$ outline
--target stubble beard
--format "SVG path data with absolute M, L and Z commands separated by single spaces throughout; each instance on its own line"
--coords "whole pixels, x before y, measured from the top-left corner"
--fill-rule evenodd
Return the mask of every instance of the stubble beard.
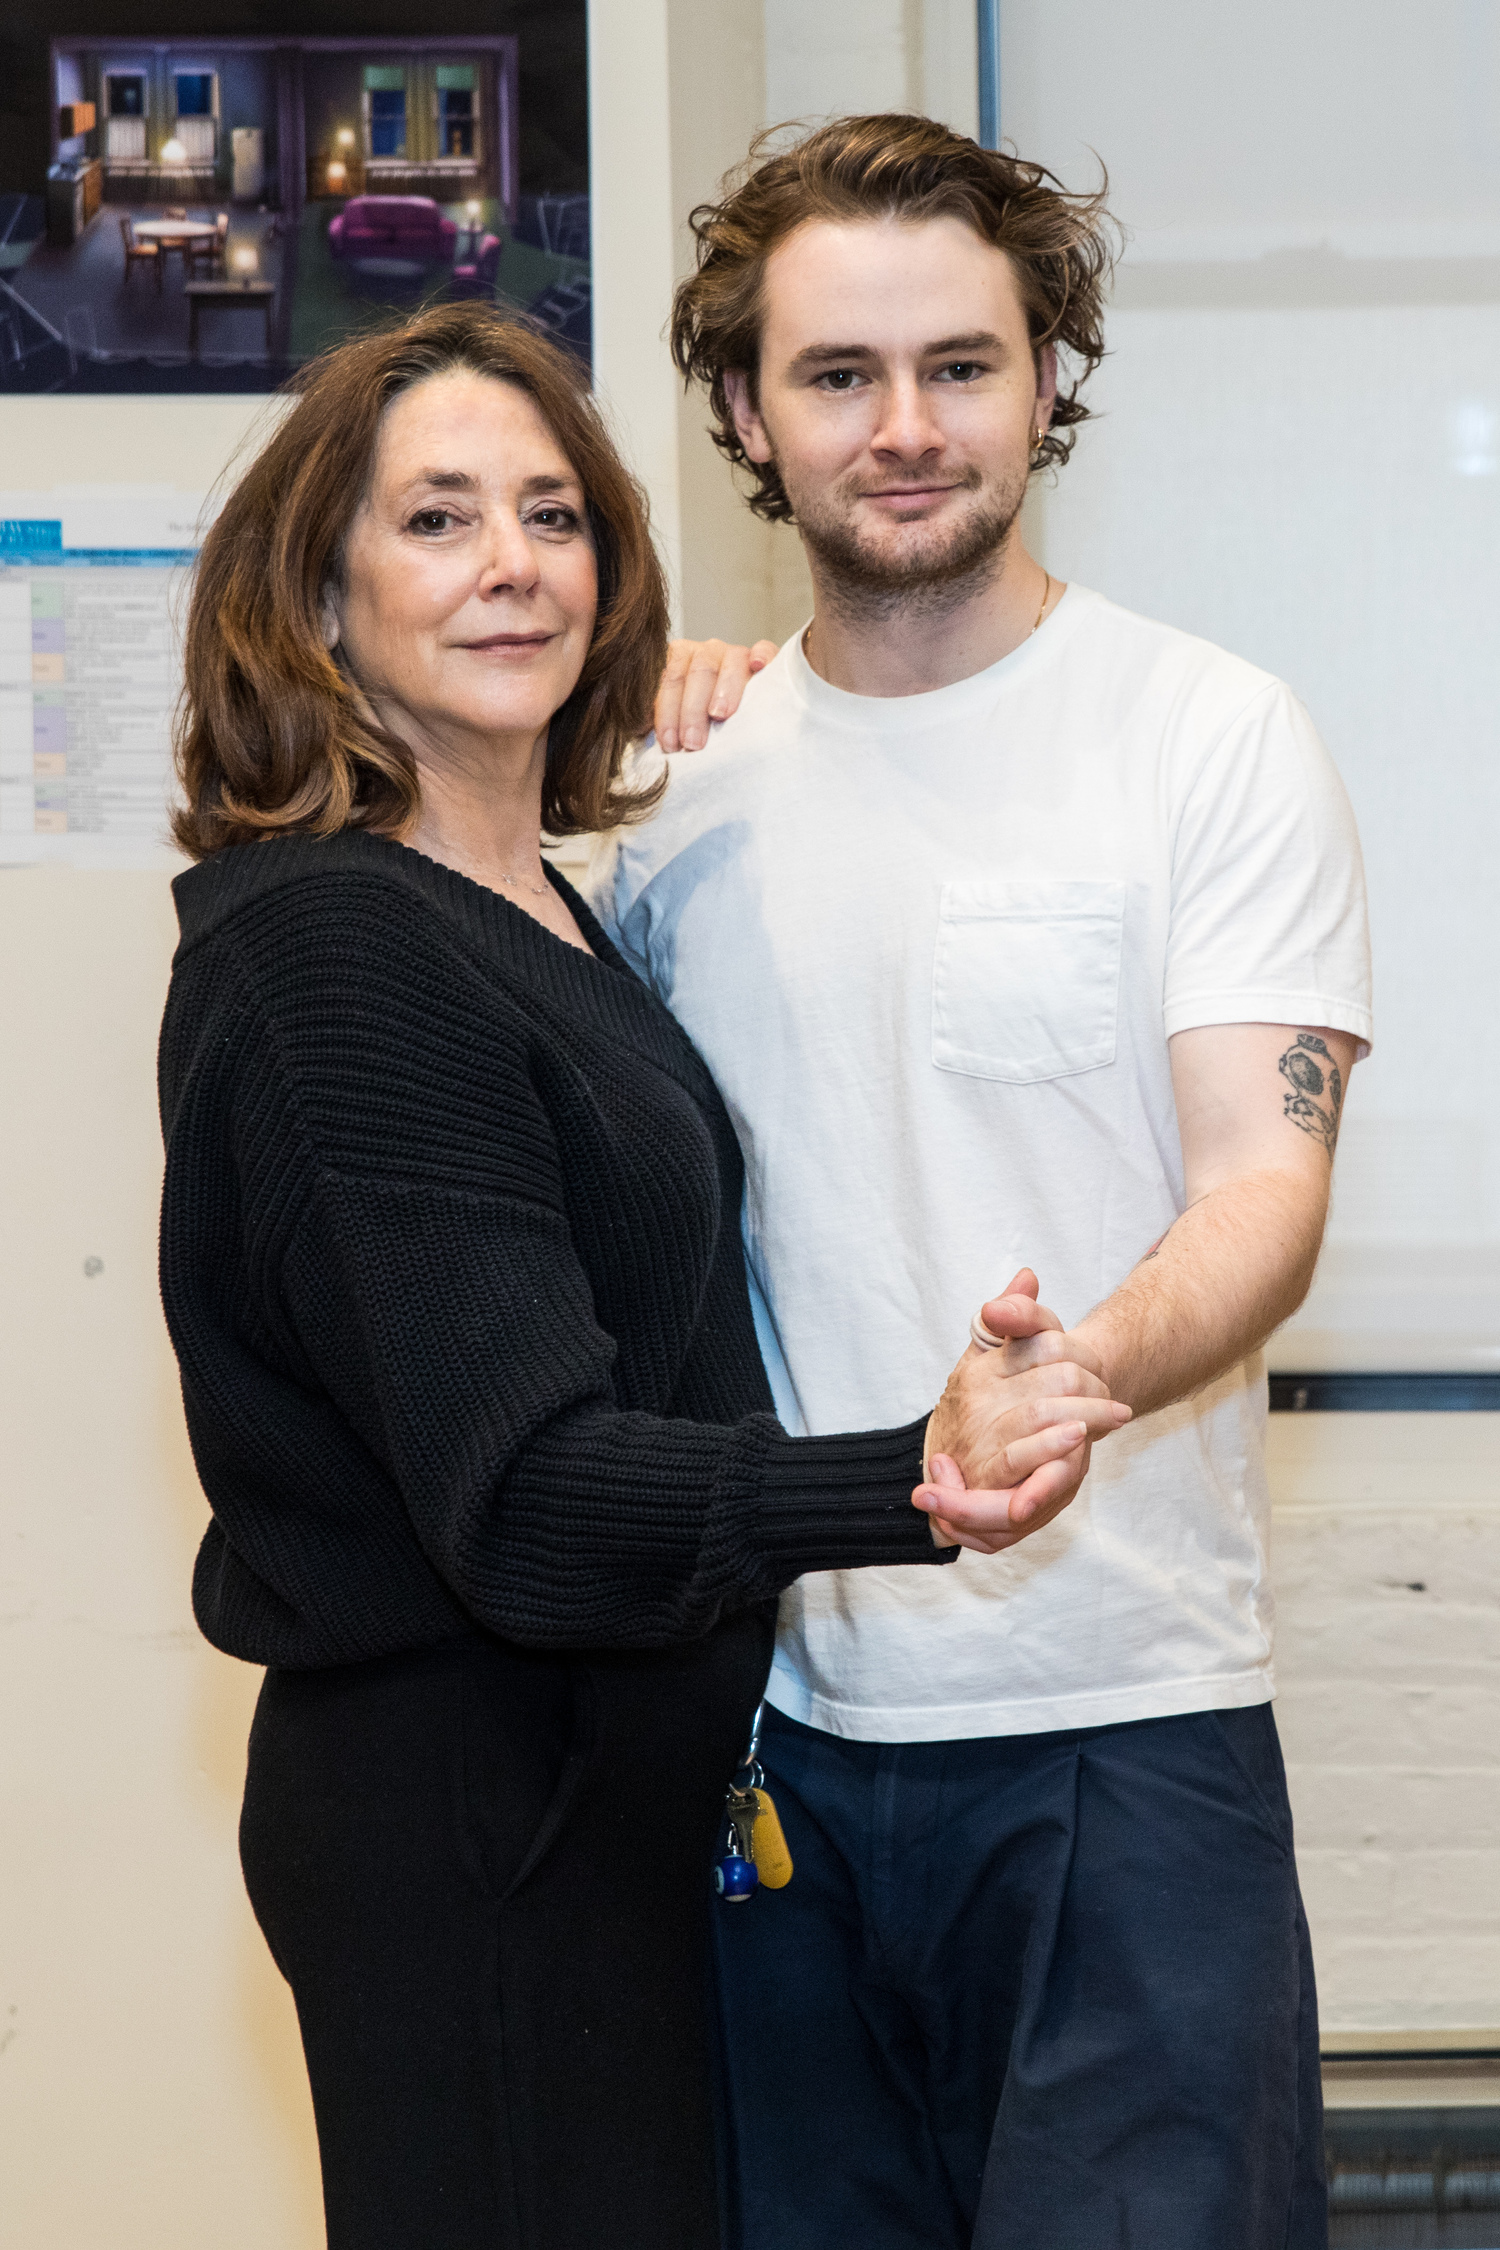
M 931 619 L 952 614 L 993 584 L 1003 566 L 1003 549 L 1024 501 L 1027 479 L 1024 472 L 995 487 L 984 502 L 947 531 L 906 541 L 900 551 L 886 552 L 860 536 L 854 521 L 855 491 L 797 495 L 782 476 L 798 529 L 816 565 L 822 593 L 852 623 L 880 622 L 897 613 Z M 960 481 L 962 489 L 981 490 L 980 472 L 972 470 Z M 911 526 L 919 535 L 931 527 Z

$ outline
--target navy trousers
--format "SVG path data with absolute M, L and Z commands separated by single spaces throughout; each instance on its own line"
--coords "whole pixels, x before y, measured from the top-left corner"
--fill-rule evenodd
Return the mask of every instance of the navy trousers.
M 796 1866 L 788 1888 L 714 1910 L 724 2101 L 726 2243 L 734 2250 L 1075 2250 L 1325 2250 L 1327 2235 L 1316 2003 L 1280 1750 L 1269 1705 L 1041 1735 L 892 1745 L 844 1740 L 768 1711 L 761 1754 Z

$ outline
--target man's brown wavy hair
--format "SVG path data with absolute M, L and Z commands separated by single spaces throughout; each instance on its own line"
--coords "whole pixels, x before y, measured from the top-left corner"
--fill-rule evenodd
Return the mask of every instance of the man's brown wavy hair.
M 1050 428 L 1032 463 L 1035 470 L 1067 461 L 1077 426 L 1090 416 L 1077 393 L 1103 357 L 1102 304 L 1116 248 L 1103 193 L 1069 194 L 1043 166 L 983 147 L 922 115 L 882 114 L 837 119 L 784 147 L 785 126 L 760 134 L 744 164 L 726 178 L 722 200 L 695 208 L 690 220 L 697 244 L 696 271 L 676 289 L 670 334 L 673 357 L 685 380 L 706 387 L 714 419 L 713 443 L 753 480 L 748 505 L 766 521 L 792 521 L 792 512 L 776 465 L 749 461 L 736 431 L 725 382 L 726 373 L 744 372 L 755 399 L 764 313 L 763 279 L 770 255 L 806 220 L 959 218 L 1010 259 L 1027 312 L 1034 351 L 1056 345 L 1071 381 L 1059 390 Z
M 351 826 L 399 836 L 420 810 L 419 777 L 409 748 L 374 721 L 342 657 L 325 646 L 320 620 L 326 597 L 341 588 L 346 534 L 369 486 L 383 413 L 401 391 L 447 370 L 467 369 L 513 385 L 531 397 L 583 485 L 597 556 L 599 599 L 594 633 L 579 681 L 549 729 L 542 807 L 543 829 L 557 836 L 607 829 L 648 811 L 657 791 L 628 791 L 619 780 L 626 747 L 647 731 L 668 637 L 668 596 L 650 535 L 646 496 L 624 466 L 605 428 L 579 361 L 527 323 L 477 303 L 424 310 L 402 326 L 349 340 L 306 367 L 295 381 L 296 403 L 231 493 L 206 538 L 198 562 L 186 628 L 184 689 L 177 730 L 177 768 L 186 800 L 172 818 L 174 840 L 195 859 L 227 846 L 296 831 L 325 835 Z

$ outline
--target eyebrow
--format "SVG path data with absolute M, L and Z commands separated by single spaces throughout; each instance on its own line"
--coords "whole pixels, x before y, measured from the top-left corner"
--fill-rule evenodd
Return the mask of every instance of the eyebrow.
M 469 491 L 478 490 L 478 480 L 466 472 L 454 470 L 424 469 L 411 479 L 405 489 L 409 491 L 421 487 L 442 490 Z
M 872 346 L 865 344 L 816 343 L 803 348 L 790 363 L 791 370 L 826 364 L 842 364 L 870 361 L 880 356 Z M 1003 349 L 1003 340 L 991 331 L 973 331 L 932 342 L 921 347 L 921 357 L 941 357 L 982 350 L 993 351 Z
M 419 489 L 472 492 L 479 491 L 479 479 L 467 472 L 457 470 L 427 469 L 420 472 L 408 482 L 403 492 L 408 493 Z M 578 478 L 554 473 L 539 473 L 524 480 L 521 489 L 527 495 L 563 491 L 578 484 Z
M 945 356 L 978 351 L 996 351 L 1004 349 L 1003 339 L 996 333 L 988 331 L 971 331 L 935 342 L 925 347 L 925 356 Z

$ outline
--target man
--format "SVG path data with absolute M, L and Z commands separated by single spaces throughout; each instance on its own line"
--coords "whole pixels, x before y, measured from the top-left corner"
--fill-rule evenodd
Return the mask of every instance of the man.
M 606 856 L 596 890 L 624 948 L 688 1027 L 724 1090 L 748 1160 L 744 1226 L 766 1359 L 787 1426 L 815 1432 L 917 1412 L 998 1272 L 1027 1259 L 1071 1328 L 1067 1349 L 1136 1414 L 1096 1455 L 1078 1498 L 1000 1555 L 966 1554 L 948 1571 L 811 1577 L 784 1599 L 762 1753 L 796 1866 L 790 1887 L 717 1914 L 734 2238 L 748 2249 L 1315 2250 L 1326 2241 L 1315 1999 L 1274 1720 L 1260 1344 L 1304 1297 L 1321 1240 L 1344 1086 L 1371 1029 L 1361 865 L 1347 800 L 1306 716 L 1283 686 L 1235 658 L 1048 577 L 1023 546 L 1017 516 L 1030 473 L 1061 458 L 1087 408 L 1057 381 L 1059 347 L 1085 376 L 1098 361 L 1105 249 L 1099 205 L 921 118 L 843 119 L 763 162 L 696 224 L 699 270 L 680 288 L 673 333 L 680 366 L 709 389 L 720 447 L 753 481 L 752 508 L 797 523 L 816 590 L 812 624 L 759 674 L 705 756 L 673 760 L 663 810 Z

